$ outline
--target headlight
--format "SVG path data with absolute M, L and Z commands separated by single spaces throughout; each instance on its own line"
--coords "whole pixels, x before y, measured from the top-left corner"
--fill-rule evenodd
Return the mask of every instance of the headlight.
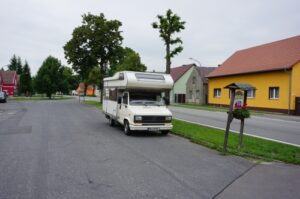
M 167 121 L 171 121 L 172 120 L 172 116 L 166 116 L 165 120 Z
M 134 120 L 137 121 L 141 121 L 142 120 L 142 116 L 134 116 Z

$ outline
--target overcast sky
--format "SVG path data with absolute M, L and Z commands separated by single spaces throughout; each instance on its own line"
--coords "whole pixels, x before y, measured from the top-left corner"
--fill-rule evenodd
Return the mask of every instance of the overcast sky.
M 166 10 L 170 8 L 186 22 L 186 28 L 179 35 L 183 39 L 184 51 L 172 59 L 172 67 L 193 63 L 189 58 L 191 57 L 197 60 L 204 66 L 216 66 L 222 63 L 237 50 L 294 36 L 300 35 L 300 0 L 211 0 L 207 1 L 193 0 L 154 0 L 148 1 L 134 0 L 30 0 L 1 0 L 0 5 L 0 67 L 7 65 L 13 54 L 27 60 L 34 75 L 45 58 L 49 55 L 55 56 L 67 65 L 64 55 L 63 46 L 71 37 L 72 30 L 81 24 L 82 14 L 89 12 L 93 14 L 104 13 L 107 19 L 116 19 L 122 22 L 123 45 L 132 48 L 140 54 L 143 63 L 147 65 L 148 70 L 165 71 L 164 45 L 159 36 L 158 31 L 151 27 L 151 23 L 157 20 L 156 15 L 165 14 Z

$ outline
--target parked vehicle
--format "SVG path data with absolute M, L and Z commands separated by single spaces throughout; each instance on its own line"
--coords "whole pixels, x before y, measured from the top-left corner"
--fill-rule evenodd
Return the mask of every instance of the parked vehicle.
M 105 78 L 104 81 L 103 104 L 103 111 L 107 119 L 109 119 L 110 125 L 113 126 L 116 122 L 124 126 L 124 134 L 129 135 L 133 131 L 159 131 L 163 134 L 168 134 L 169 130 L 172 129 L 172 114 L 167 107 L 169 100 L 165 98 L 165 92 L 171 90 L 173 86 L 173 80 L 171 76 L 166 74 L 151 73 L 137 72 L 124 71 L 116 73 L 113 77 Z
M 6 92 L 2 91 L 0 91 L 0 102 L 2 103 L 6 103 L 7 101 L 7 96 Z

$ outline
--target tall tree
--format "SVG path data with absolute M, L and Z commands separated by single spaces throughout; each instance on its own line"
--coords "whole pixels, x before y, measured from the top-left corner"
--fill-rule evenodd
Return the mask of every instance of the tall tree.
M 123 49 L 122 50 L 119 55 L 119 59 L 114 63 L 111 66 L 109 75 L 113 75 L 115 72 L 127 70 L 128 71 L 139 71 L 143 72 L 146 71 L 147 68 L 141 61 L 139 54 L 130 48 L 127 47 Z
M 18 75 L 21 75 L 23 71 L 21 70 L 23 69 L 22 62 L 20 57 L 17 58 L 16 71 Z
M 123 23 L 117 20 L 107 20 L 103 14 L 97 15 L 93 15 L 89 13 L 82 16 L 83 20 L 81 26 L 75 28 L 73 31 L 71 40 L 68 41 L 64 47 L 65 56 L 69 64 L 72 64 L 73 69 L 80 75 L 82 81 L 86 83 L 90 72 L 94 67 L 97 67 L 102 75 L 103 78 L 106 74 L 109 64 L 117 55 L 121 46 L 123 38 L 119 29 Z M 102 93 L 103 88 L 101 88 Z
M 32 93 L 33 89 L 32 88 L 32 80 L 31 75 L 30 68 L 26 60 L 25 63 L 23 67 L 22 72 L 20 76 L 20 87 L 19 91 L 27 96 Z
M 179 16 L 175 14 L 169 9 L 167 11 L 165 16 L 159 15 L 157 16 L 158 20 L 158 22 L 156 22 L 152 23 L 152 27 L 155 29 L 159 29 L 160 36 L 164 42 L 166 47 L 166 57 L 165 55 L 166 63 L 166 73 L 170 75 L 171 62 L 171 58 L 178 54 L 179 53 L 183 50 L 182 44 L 182 40 L 178 37 L 174 38 L 172 37 L 175 33 L 179 33 L 180 31 L 184 29 L 185 22 L 181 20 Z M 177 45 L 174 49 L 170 49 L 172 45 Z
M 16 71 L 17 69 L 17 63 L 18 61 L 16 56 L 15 53 L 11 59 L 10 58 L 10 63 L 8 65 L 8 69 L 12 71 Z
M 35 78 L 35 88 L 37 92 L 42 93 L 46 93 L 47 97 L 51 99 L 53 93 L 60 91 L 63 79 L 62 80 L 63 74 L 62 76 L 63 68 L 61 63 L 58 59 L 51 56 L 48 56 L 44 61 L 39 69 Z
M 102 75 L 100 71 L 97 67 L 96 67 L 92 69 L 89 74 L 88 80 L 88 84 L 92 84 L 93 86 L 93 93 L 95 93 L 95 87 L 97 84 L 98 88 L 101 88 L 102 87 L 102 83 L 104 83 L 100 80 L 102 79 Z
M 72 74 L 72 75 L 69 79 L 70 90 L 75 90 L 77 89 L 80 82 L 80 78 L 79 75 L 76 74 Z

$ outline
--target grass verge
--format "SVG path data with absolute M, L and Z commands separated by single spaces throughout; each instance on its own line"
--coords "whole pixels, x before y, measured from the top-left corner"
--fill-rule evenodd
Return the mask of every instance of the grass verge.
M 228 108 L 224 107 L 219 107 L 207 105 L 193 104 L 173 104 L 170 106 L 179 107 L 193 109 L 197 109 L 201 110 L 212 111 L 224 112 L 228 111 Z
M 38 96 L 33 96 L 31 97 L 10 97 L 9 100 L 20 101 L 29 101 L 42 100 L 65 100 L 72 99 L 75 97 L 61 96 L 52 96 L 52 98 L 50 99 L 48 97 Z
M 300 147 L 292 146 L 272 141 L 266 140 L 244 135 L 243 142 L 243 148 L 240 150 L 237 149 L 238 143 L 238 134 L 230 133 L 228 143 L 228 153 L 244 157 L 259 159 L 267 161 L 277 160 L 282 161 L 287 163 L 300 164 Z M 173 119 L 173 126 L 172 133 L 179 135 L 183 137 L 187 138 L 193 142 L 222 152 L 224 137 L 224 131 L 222 130 L 212 128 Z
M 100 109 L 102 109 L 102 104 L 100 102 L 88 100 L 84 100 L 86 101 L 83 101 L 83 103 L 97 108 Z

